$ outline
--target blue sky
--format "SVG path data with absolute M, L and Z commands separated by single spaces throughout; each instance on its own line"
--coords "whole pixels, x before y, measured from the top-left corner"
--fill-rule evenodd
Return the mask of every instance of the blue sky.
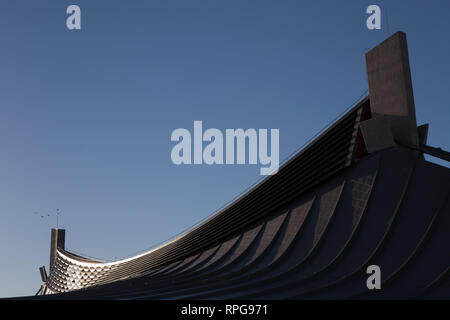
M 233 198 L 260 178 L 259 165 L 211 166 L 175 166 L 171 161 L 171 132 L 178 127 L 193 130 L 193 120 L 202 120 L 204 128 L 276 128 L 280 130 L 280 159 L 284 159 L 302 145 L 351 104 L 367 89 L 364 54 L 388 36 L 385 18 L 388 12 L 390 33 L 400 30 L 407 33 L 418 124 L 431 123 L 428 144 L 449 150 L 450 32 L 450 1 L 205 1 L 113 1 L 55 0 L 25 1 L 18 0 L 0 2 L 0 151 L 0 296 L 34 295 L 40 285 L 39 266 L 46 265 L 48 271 L 50 228 L 56 225 L 56 208 L 61 210 L 60 227 L 66 227 L 66 248 L 98 258 L 111 259 L 131 256 L 167 239 L 197 223 Z M 80 5 L 82 13 L 82 31 L 70 31 L 65 27 L 66 9 L 71 4 Z M 382 29 L 370 31 L 365 27 L 366 9 L 372 3 L 382 8 Z

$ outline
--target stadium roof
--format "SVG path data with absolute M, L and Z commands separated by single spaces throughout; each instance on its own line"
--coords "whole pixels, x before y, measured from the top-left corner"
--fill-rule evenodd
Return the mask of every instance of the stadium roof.
M 281 167 L 277 174 L 267 178 L 218 213 L 182 235 L 155 249 L 131 258 L 113 262 L 95 261 L 64 250 L 64 230 L 53 230 L 51 266 L 48 278 L 44 272 L 40 298 L 79 299 L 97 298 L 144 299 L 228 299 L 247 298 L 251 299 L 434 298 L 450 298 L 450 256 L 447 251 L 450 237 L 450 169 L 425 161 L 423 153 L 446 158 L 449 153 L 426 145 L 428 125 L 417 127 L 405 33 L 398 32 L 366 54 L 369 94 L 318 137 Z M 381 290 L 368 290 L 366 268 L 371 265 L 379 265 L 382 275 Z

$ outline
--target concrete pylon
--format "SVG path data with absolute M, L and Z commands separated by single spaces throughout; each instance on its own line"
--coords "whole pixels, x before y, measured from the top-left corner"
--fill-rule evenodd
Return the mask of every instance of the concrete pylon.
M 52 228 L 51 231 L 50 255 L 50 261 L 49 270 L 51 270 L 54 262 L 56 260 L 57 250 L 59 248 L 64 249 L 65 247 L 65 229 L 62 229 Z
M 407 146 L 418 147 L 419 143 L 414 101 L 411 77 L 407 45 L 406 34 L 402 32 L 398 32 L 393 35 L 371 50 L 366 55 L 366 65 L 369 88 L 370 104 L 372 118 L 382 117 L 386 119 L 391 130 L 394 140 L 399 143 Z

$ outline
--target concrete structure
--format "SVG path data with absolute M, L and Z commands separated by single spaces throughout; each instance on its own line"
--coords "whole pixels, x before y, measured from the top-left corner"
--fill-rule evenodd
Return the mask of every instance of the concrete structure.
M 50 260 L 49 267 L 51 271 L 51 269 L 57 256 L 57 251 L 60 250 L 64 250 L 65 246 L 65 230 L 63 229 L 58 229 L 52 228 L 51 230 L 50 251 Z
M 405 145 L 419 147 L 414 101 L 406 38 L 406 34 L 402 32 L 398 32 L 370 51 L 366 55 L 366 64 L 372 115 L 375 118 L 382 116 L 386 117 L 390 124 L 394 139 Z
M 362 100 L 327 130 L 282 166 L 276 175 L 270 176 L 220 212 L 181 236 L 155 249 L 131 258 L 113 262 L 103 262 L 81 257 L 65 250 L 62 230 L 52 231 L 51 270 L 38 298 L 45 299 L 277 299 L 331 299 L 354 298 L 370 299 L 415 298 L 450 298 L 450 231 L 450 169 L 425 161 L 422 153 L 427 152 L 445 158 L 449 154 L 442 150 L 426 146 L 427 126 L 417 129 L 405 34 L 397 33 L 367 54 L 367 67 L 370 95 Z M 380 266 L 382 274 L 381 290 L 368 290 L 366 269 L 372 265 Z

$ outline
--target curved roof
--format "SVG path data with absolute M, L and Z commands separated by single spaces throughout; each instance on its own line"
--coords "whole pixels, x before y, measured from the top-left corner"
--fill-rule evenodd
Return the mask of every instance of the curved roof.
M 363 111 L 369 109 L 369 99 L 365 98 L 328 129 L 281 167 L 276 175 L 270 176 L 217 214 L 177 238 L 150 251 L 130 258 L 118 261 L 105 263 L 81 257 L 61 249 L 57 253 L 57 257 L 47 282 L 48 289 L 52 292 L 63 292 L 78 288 L 83 288 L 118 280 L 127 277 L 139 275 L 160 266 L 169 264 L 216 245 L 265 218 L 274 212 L 288 205 L 291 201 L 342 169 L 350 166 L 354 157 L 359 123 L 363 117 Z
M 46 298 L 119 298 L 123 299 L 224 298 L 276 299 L 297 298 L 393 298 L 448 297 L 450 256 L 441 250 L 442 243 L 450 243 L 450 169 L 425 161 L 420 153 L 412 149 L 393 147 L 368 155 L 358 129 L 360 121 L 370 117 L 369 102 L 366 98 L 324 133 L 282 167 L 277 175 L 268 178 L 219 213 L 192 230 L 164 245 L 135 257 L 108 263 L 90 260 L 60 249 L 46 284 L 48 293 L 61 293 Z M 367 290 L 367 266 L 376 264 L 382 269 L 382 290 Z
M 111 264 L 81 262 L 71 258 L 62 251 L 58 252 L 56 270 L 52 271 L 48 288 L 56 292 L 62 288 L 55 285 L 59 274 L 67 283 L 73 280 L 86 288 L 63 294 L 65 298 L 119 298 L 124 299 L 147 298 L 215 298 L 285 299 L 298 298 L 391 298 L 449 297 L 448 283 L 450 256 L 440 247 L 450 241 L 450 170 L 423 160 L 419 155 L 401 149 L 391 148 L 366 157 L 295 199 L 290 204 L 219 243 L 170 263 L 148 269 L 138 274 L 128 273 L 129 277 L 87 288 L 103 277 L 108 278 L 118 269 L 126 273 L 126 262 Z M 379 265 L 382 273 L 382 290 L 367 290 L 367 265 Z

